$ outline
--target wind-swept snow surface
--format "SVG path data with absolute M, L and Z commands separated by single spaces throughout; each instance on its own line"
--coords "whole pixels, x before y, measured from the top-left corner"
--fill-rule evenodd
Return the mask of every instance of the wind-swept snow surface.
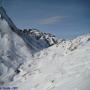
M 24 65 L 22 66 L 23 68 L 26 67 L 24 73 L 22 72 L 21 74 L 17 75 L 15 80 L 14 82 L 10 84 L 10 86 L 14 86 L 18 87 L 19 90 L 90 90 L 90 35 L 85 35 L 87 36 L 82 36 L 75 39 L 71 41 L 64 41 L 61 43 L 57 45 L 55 45 L 47 49 L 43 50 L 35 55 L 33 59 L 33 62 L 30 67 L 29 62 L 26 63 L 24 67 Z M 69 48 L 77 47 L 72 50 L 72 49 Z

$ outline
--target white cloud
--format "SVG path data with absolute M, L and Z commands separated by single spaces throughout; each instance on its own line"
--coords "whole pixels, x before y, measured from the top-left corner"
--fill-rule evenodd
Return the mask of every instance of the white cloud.
M 62 16 L 51 16 L 53 17 L 46 18 L 39 21 L 40 24 L 54 24 L 60 21 L 65 17 Z

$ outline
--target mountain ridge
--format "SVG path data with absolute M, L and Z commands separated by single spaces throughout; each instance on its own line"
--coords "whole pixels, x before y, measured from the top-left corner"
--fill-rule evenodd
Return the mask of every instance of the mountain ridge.
M 28 45 L 31 45 L 33 47 L 33 45 L 31 45 L 32 42 L 30 42 L 31 40 L 35 40 L 34 42 L 38 42 L 36 43 L 38 47 L 37 47 L 37 50 L 38 48 L 40 49 L 41 46 L 41 49 L 46 48 L 54 44 L 56 44 L 57 43 L 57 41 L 54 35 L 52 35 L 48 33 L 44 33 L 39 31 L 39 30 L 36 29 L 29 29 L 29 30 L 25 29 L 24 30 L 21 30 L 16 27 L 16 25 L 13 23 L 13 21 L 8 17 L 8 15 L 6 14 L 6 12 L 3 7 L 0 7 L 1 18 L 4 18 L 6 20 L 12 31 L 13 31 L 18 34 L 19 36 L 22 37 L 22 38 Z M 39 39 L 37 40 L 38 35 L 37 34 L 41 34 L 41 36 L 39 35 Z M 44 37 L 42 40 L 39 41 L 40 38 L 42 36 L 42 37 Z M 40 44 L 40 43 L 44 43 L 44 44 L 42 44 L 39 46 L 38 44 Z M 33 35 L 30 33 L 32 31 Z M 28 42 L 28 39 L 31 39 L 31 40 L 29 40 L 29 42 Z M 34 38 L 35 36 L 37 36 L 36 38 Z M 27 36 L 28 34 L 29 33 L 29 36 Z M 29 30 L 31 30 L 30 32 Z M 34 37 L 31 36 L 34 36 Z M 27 33 L 27 32 L 29 32 Z M 39 32 L 37 33 L 37 32 Z M 42 41 L 40 42 L 40 41 Z M 37 44 L 37 43 L 39 43 Z M 47 36 L 48 36 L 48 37 Z M 29 38 L 28 38 L 29 37 Z M 46 37 L 47 37 L 47 38 Z M 30 43 L 29 43 L 30 42 Z M 34 43 L 33 43 L 34 44 Z M 46 46 L 45 46 L 46 45 Z

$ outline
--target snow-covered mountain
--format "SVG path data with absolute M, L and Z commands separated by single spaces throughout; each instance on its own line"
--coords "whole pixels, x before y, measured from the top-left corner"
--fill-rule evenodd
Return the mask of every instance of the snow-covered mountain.
M 20 36 L 27 44 L 28 45 L 34 50 L 32 51 L 36 51 L 35 52 L 43 49 L 53 45 L 57 43 L 57 40 L 55 36 L 49 33 L 40 32 L 39 30 L 35 29 L 31 29 L 27 30 L 27 29 L 22 30 L 18 29 L 12 21 L 8 16 L 6 13 L 6 12 L 3 7 L 0 7 L 0 15 L 1 19 L 6 21 L 13 32 L 14 32 Z
M 18 29 L 12 21 L 8 16 L 6 13 L 6 12 L 3 7 L 0 7 L 0 80 L 1 86 L 4 82 L 4 79 L 6 83 L 7 82 L 13 79 L 13 77 L 15 73 L 15 72 L 18 68 L 19 67 L 27 61 L 31 59 L 34 53 L 35 53 L 54 44 L 58 42 L 57 41 L 54 35 L 44 33 L 39 31 L 40 30 L 33 29 L 29 29 L 29 31 L 24 29 L 25 30 L 22 30 Z M 7 77 L 6 75 L 7 73 Z M 5 74 L 5 78 L 4 76 Z
M 90 43 L 90 34 L 81 36 L 76 38 L 72 40 L 68 40 L 66 41 L 62 39 L 58 40 L 55 37 L 55 36 L 49 33 L 43 33 L 36 29 L 26 29 L 22 30 L 18 29 L 12 21 L 7 15 L 5 11 L 1 6 L 0 8 L 0 87 L 11 87 L 9 88 L 17 87 L 17 90 L 90 90 Z

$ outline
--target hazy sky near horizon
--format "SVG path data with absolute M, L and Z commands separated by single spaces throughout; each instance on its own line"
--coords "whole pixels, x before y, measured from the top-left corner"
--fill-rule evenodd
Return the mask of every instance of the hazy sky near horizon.
M 17 26 L 17 27 L 22 28 L 36 28 L 41 30 L 42 31 L 49 32 L 54 34 L 58 37 L 69 38 L 77 36 L 82 34 L 89 33 L 90 33 L 90 0 L 3 0 L 3 5 L 7 12 L 7 13 L 9 16 Z

